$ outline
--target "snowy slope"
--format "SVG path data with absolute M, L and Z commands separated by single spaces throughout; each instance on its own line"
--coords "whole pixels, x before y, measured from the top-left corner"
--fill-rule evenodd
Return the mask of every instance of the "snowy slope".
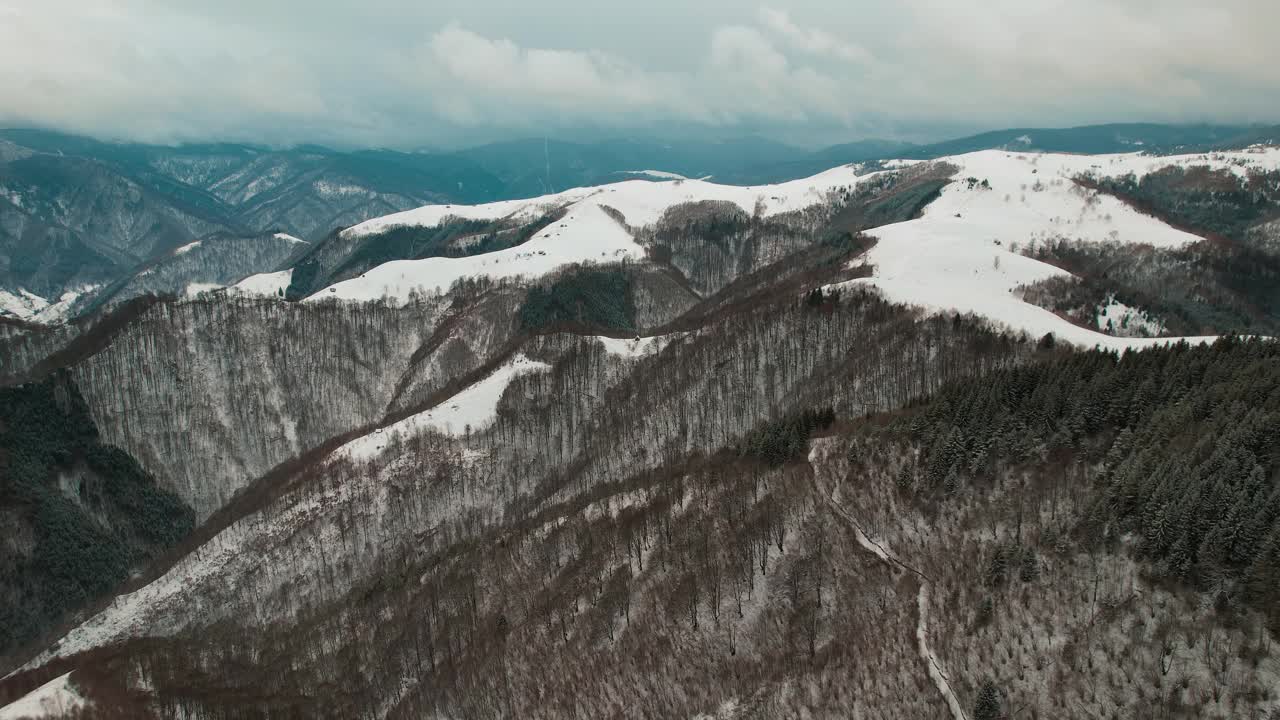
M 355 439 L 340 448 L 335 452 L 359 460 L 368 460 L 374 457 L 394 438 L 408 438 L 430 430 L 449 435 L 459 436 L 486 427 L 496 419 L 498 402 L 509 384 L 520 375 L 549 369 L 548 365 L 519 355 L 496 370 L 486 378 L 474 384 L 434 408 L 411 416 L 368 435 Z
M 1149 172 L 1156 160 L 1170 164 L 1196 164 L 1189 158 L 1156 158 L 1138 155 L 1104 156 L 1043 155 L 985 151 L 945 159 L 959 168 L 953 181 L 918 219 L 869 230 L 879 241 L 864 259 L 875 266 L 874 276 L 850 282 L 874 285 L 889 299 L 938 311 L 959 311 L 985 316 L 999 325 L 1038 336 L 1048 333 L 1078 345 L 1124 348 L 1169 341 L 1117 338 L 1076 326 L 1047 310 L 1022 301 L 1014 294 L 1017 286 L 1067 274 L 1062 270 L 1015 252 L 1031 242 L 1061 237 L 1084 242 L 1119 241 L 1174 248 L 1200 239 L 1196 236 L 1173 228 L 1118 201 L 1077 186 L 1070 179 L 1088 171 L 1108 175 Z M 966 180 L 972 177 L 980 182 L 972 188 Z
M 17 720 L 21 718 L 58 718 L 84 707 L 86 701 L 75 691 L 70 682 L 70 673 L 66 673 L 46 683 L 14 702 L 0 709 L 0 720 Z
M 628 359 L 634 359 L 660 352 L 676 335 L 663 335 L 661 336 L 639 337 L 628 339 L 623 339 L 600 336 L 596 336 L 609 354 Z
M 503 201 L 480 205 L 429 205 L 369 220 L 341 231 L 344 237 L 358 237 L 379 233 L 396 227 L 413 226 L 429 227 L 439 225 L 447 218 L 471 220 L 496 220 L 508 218 L 534 219 L 548 210 L 569 204 L 597 192 L 596 188 L 577 188 L 553 195 L 521 200 Z
M 280 536 L 312 521 L 327 506 L 355 490 L 347 486 L 326 490 L 267 520 L 255 515 L 218 533 L 197 552 L 185 556 L 166 573 L 140 589 L 114 597 L 107 607 L 67 633 L 58 643 L 29 662 L 22 669 L 38 668 L 55 658 L 66 657 L 130 637 L 161 636 L 192 620 L 189 597 L 205 585 L 225 586 L 226 578 L 241 578 L 259 559 L 254 548 L 273 548 L 281 543 Z M 453 436 L 463 436 L 468 425 L 473 431 L 487 426 L 496 419 L 498 403 L 509 384 L 520 375 L 548 370 L 549 365 L 518 355 L 484 378 L 434 407 L 345 444 L 333 452 L 330 459 L 370 460 L 378 455 L 393 437 L 407 438 L 430 430 Z M 281 568 L 282 576 L 301 571 L 297 568 Z
M 49 306 L 49 300 L 20 288 L 16 293 L 0 289 L 0 313 L 23 319 L 31 319 Z
M 280 297 L 292 280 L 293 268 L 273 273 L 262 273 L 250 276 L 227 289 L 232 294 L 237 294 L 253 296 Z
M 1133 154 L 1100 155 L 1096 156 L 1062 155 L 1052 155 L 1047 157 L 1069 159 L 1063 164 L 1079 167 L 1087 161 L 1097 175 L 1114 177 L 1132 173 L 1137 178 L 1170 166 L 1190 167 L 1207 166 L 1215 170 L 1228 170 L 1240 177 L 1245 177 L 1252 171 L 1271 171 L 1280 169 L 1280 147 L 1270 146 L 1256 146 L 1245 150 L 1168 156 Z
M 66 320 L 78 300 L 97 289 L 100 285 L 89 285 L 64 292 L 56 302 L 51 302 L 45 298 L 20 288 L 15 293 L 0 288 L 0 316 L 8 316 L 37 323 L 52 324 Z
M 702 180 L 680 180 L 668 182 L 653 182 L 637 180 L 626 181 L 601 187 L 598 201 L 621 212 L 630 226 L 639 227 L 656 223 L 669 208 L 685 203 L 715 201 L 734 203 L 749 215 L 754 215 L 758 209 L 764 217 L 802 209 L 826 201 L 833 191 L 858 184 L 860 179 L 854 166 L 841 166 L 811 177 L 774 185 L 752 186 L 738 186 L 722 185 Z
M 879 242 L 865 259 L 876 267 L 874 277 L 860 281 L 877 286 L 891 299 L 936 310 L 955 310 L 983 315 L 1001 325 L 1039 335 L 1050 331 L 1077 344 L 1127 347 L 1144 343 L 1138 339 L 1116 339 L 1078 327 L 1014 296 L 1015 287 L 1063 274 L 1061 270 L 1018 254 L 1031 243 L 1060 237 L 1085 242 L 1118 241 L 1173 248 L 1199 240 L 1115 200 L 1077 185 L 1072 179 L 1085 175 L 1104 176 L 1143 175 L 1168 166 L 1207 166 L 1239 173 L 1280 168 L 1280 148 L 1256 148 L 1236 152 L 1157 157 L 1143 154 L 1079 155 L 983 151 L 940 159 L 958 168 L 952 182 L 918 219 L 874 229 Z M 570 263 L 602 262 L 644 256 L 628 231 L 657 223 L 670 208 L 689 202 L 728 202 L 749 214 L 766 216 L 803 209 L 830 199 L 832 192 L 859 183 L 856 167 L 842 166 L 809 178 L 774 185 L 743 187 L 686 179 L 657 182 L 632 180 L 527 200 L 475 206 L 430 206 L 369 221 L 345 232 L 362 234 L 400 225 L 433 225 L 449 217 L 481 218 L 534 217 L 550 207 L 567 206 L 567 216 L 521 247 L 473 257 L 394 261 L 320 291 L 310 299 L 373 300 L 384 297 L 403 303 L 412 291 L 444 291 L 458 278 L 481 276 L 497 278 L 538 277 Z M 616 223 L 602 210 L 606 207 L 623 215 L 625 226 Z M 902 168 L 915 163 L 889 160 L 885 167 Z
M 318 300 L 332 297 L 345 300 L 369 301 L 385 297 L 402 302 L 414 291 L 445 291 L 457 280 L 465 277 L 486 276 L 494 278 L 537 277 L 572 263 L 607 262 L 643 258 L 644 251 L 624 228 L 591 199 L 573 206 L 562 222 L 550 226 L 522 245 L 497 252 L 462 258 L 437 257 L 418 260 L 402 260 L 385 263 L 358 277 L 337 283 L 306 299 Z
M 760 203 L 765 216 L 804 208 L 824 200 L 830 191 L 857 183 L 857 169 L 852 166 L 841 166 L 811 177 L 774 185 L 746 186 L 720 185 L 702 180 L 686 179 L 670 173 L 648 170 L 634 172 L 667 181 L 629 180 L 593 188 L 576 188 L 559 193 L 526 200 L 504 201 L 480 205 L 430 205 L 373 219 L 344 230 L 343 236 L 356 237 L 377 233 L 395 227 L 440 225 L 446 218 L 492 220 L 509 218 L 532 219 L 552 208 L 576 205 L 589 198 L 620 211 L 630 226 L 644 226 L 656 222 L 668 208 L 685 202 L 725 201 L 734 203 L 751 215 Z
M 565 217 L 519 247 L 473 257 L 391 261 L 355 278 L 325 288 L 308 299 L 332 298 L 363 301 L 383 298 L 403 302 L 412 291 L 444 291 L 459 278 L 485 276 L 493 278 L 538 277 L 571 263 L 607 262 L 644 257 L 644 250 L 634 242 L 628 230 L 603 211 L 605 207 L 620 213 L 631 228 L 653 225 L 672 207 L 691 202 L 719 201 L 736 204 L 744 213 L 768 216 L 803 209 L 828 200 L 832 192 L 859 182 L 855 167 L 843 166 L 806 179 L 775 185 L 740 187 L 683 179 L 659 182 L 630 180 L 594 188 L 581 188 L 530 200 L 507 201 L 475 206 L 443 205 L 428 206 L 371 220 L 343 231 L 344 235 L 361 236 L 400 226 L 435 226 L 448 218 L 532 220 L 553 207 L 567 207 Z

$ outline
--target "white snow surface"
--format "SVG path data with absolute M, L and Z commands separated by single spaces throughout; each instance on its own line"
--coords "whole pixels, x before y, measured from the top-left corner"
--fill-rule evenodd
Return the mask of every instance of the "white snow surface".
M 571 263 L 594 263 L 643 258 L 645 250 L 633 240 L 628 228 L 618 223 L 601 208 L 608 207 L 621 213 L 628 227 L 642 227 L 656 223 L 672 207 L 690 202 L 719 201 L 734 203 L 749 215 L 758 211 L 766 216 L 805 208 L 826 201 L 835 190 L 858 183 L 857 169 L 846 165 L 809 178 L 773 185 L 747 187 L 722 185 L 700 180 L 659 181 L 630 180 L 594 188 L 580 188 L 529 200 L 513 200 L 473 206 L 457 205 L 431 205 L 370 220 L 342 231 L 344 236 L 358 237 L 404 226 L 437 226 L 449 218 L 533 220 L 552 208 L 565 207 L 567 215 L 521 246 L 473 257 L 390 261 L 362 275 L 325 288 L 308 299 L 332 298 L 362 301 L 384 298 L 403 303 L 412 291 L 446 291 L 453 282 L 463 277 L 520 278 L 539 277 Z
M 1059 237 L 1084 242 L 1116 241 L 1147 244 L 1158 247 L 1177 247 L 1200 240 L 1196 236 L 1173 228 L 1110 197 L 1077 187 L 1070 179 L 1091 170 L 1111 176 L 1150 171 L 1154 164 L 1196 164 L 1184 158 L 1159 158 L 1139 155 L 1083 156 L 984 151 L 944 159 L 959 168 L 954 181 L 926 208 L 921 218 L 876 228 L 867 232 L 879 240 L 863 259 L 875 267 L 873 276 L 849 282 L 875 286 L 890 300 L 942 312 L 956 311 L 984 316 L 1000 326 L 1038 336 L 1051 332 L 1058 338 L 1080 346 L 1119 349 L 1165 343 L 1171 339 L 1117 338 L 1075 325 L 1049 311 L 1021 300 L 1014 293 L 1016 287 L 1067 273 L 1013 251 L 1012 247 Z M 990 189 L 968 187 L 968 177 L 989 181 Z M 1268 162 L 1280 161 L 1280 153 L 1266 155 Z M 1213 340 L 1199 337 L 1187 339 L 1193 342 Z
M 86 703 L 83 697 L 78 694 L 70 683 L 70 671 L 42 685 L 21 698 L 0 709 L 0 720 L 17 720 L 21 718 L 32 718 L 59 717 L 84 707 Z
M 412 292 L 444 292 L 457 280 L 466 277 L 488 276 L 494 278 L 539 277 L 571 263 L 611 262 L 644 257 L 644 250 L 621 225 L 596 203 L 588 201 L 573 206 L 562 222 L 552 224 L 522 245 L 491 253 L 459 258 L 436 257 L 417 260 L 399 260 L 382 264 L 357 277 L 334 284 L 306 299 L 317 300 L 333 297 L 344 300 L 369 301 L 386 297 L 393 301 L 404 302 Z
M 970 312 L 987 317 L 1000 325 L 1038 335 L 1050 332 L 1077 345 L 1122 348 L 1167 341 L 1110 337 L 1073 324 L 1011 295 L 1013 288 L 1064 273 L 1060 270 L 1017 253 L 1030 243 L 1059 238 L 1087 242 L 1116 241 L 1176 248 L 1200 239 L 1138 212 L 1110 196 L 1090 191 L 1072 182 L 1078 176 L 1141 176 L 1168 166 L 1207 166 L 1239 174 L 1280 168 L 1280 148 L 1265 147 L 1232 152 L 1163 156 L 1141 154 L 1077 155 L 990 150 L 939 159 L 959 167 L 954 180 L 918 219 L 870 230 L 880 241 L 865 259 L 876 266 L 875 277 L 859 281 L 877 286 L 889 299 L 939 311 Z M 643 249 L 631 238 L 630 229 L 654 224 L 672 207 L 695 201 L 731 202 L 749 214 L 769 215 L 802 209 L 830 199 L 832 192 L 859 183 L 856 166 L 841 166 L 809 178 L 774 185 L 741 187 L 690 179 L 675 181 L 630 180 L 594 188 L 580 188 L 544 197 L 471 206 L 432 205 L 371 220 L 343 232 L 358 236 L 398 226 L 433 226 L 449 218 L 532 219 L 552 208 L 565 207 L 567 215 L 521 246 L 474 257 L 391 261 L 355 278 L 329 286 L 307 299 L 378 300 L 404 302 L 412 292 L 441 292 L 463 277 L 530 278 L 544 275 L 566 265 L 643 257 Z M 885 166 L 899 169 L 916 163 L 892 159 Z M 614 221 L 602 207 L 619 211 L 626 225 Z M 968 178 L 990 185 L 969 187 Z
M 687 177 L 676 173 L 658 170 L 629 170 L 621 172 L 630 175 L 644 176 L 662 180 L 687 180 Z
M 614 338 L 603 336 L 596 336 L 601 343 L 609 354 L 625 358 L 634 359 L 659 352 L 668 343 L 671 336 L 658 336 L 627 338 Z
M 217 283 L 193 282 L 187 285 L 184 292 L 184 297 L 191 298 L 197 297 L 203 293 L 215 291 L 225 287 Z
M 279 293 L 287 288 L 291 281 L 293 269 L 289 268 L 285 270 L 271 273 L 262 273 L 249 276 L 229 288 L 229 293 L 242 295 L 272 297 L 279 297 Z
M 174 255 L 181 255 L 200 246 L 202 242 L 198 240 L 176 248 L 173 252 Z
M 508 218 L 534 219 L 550 209 L 564 206 L 596 192 L 596 188 L 579 188 L 552 195 L 528 199 L 503 201 L 479 205 L 429 205 L 368 220 L 346 229 L 341 234 L 345 237 L 354 238 L 382 232 L 397 227 L 430 227 L 440 225 L 447 218 L 474 220 L 496 220 Z
M 309 244 L 307 242 L 289 234 L 281 232 L 273 233 L 273 238 L 300 244 Z
M 88 285 L 63 292 L 56 302 L 51 302 L 45 298 L 30 292 L 22 288 L 18 288 L 16 293 L 0 289 L 0 315 L 7 315 L 23 320 L 46 324 L 52 324 L 64 321 L 76 301 L 81 297 L 96 290 L 101 285 Z
M 1141 309 L 1132 307 L 1118 301 L 1114 297 L 1110 297 L 1106 305 L 1100 308 L 1099 312 L 1095 319 L 1099 331 L 1106 331 L 1109 322 L 1112 328 L 1109 334 L 1132 337 L 1156 336 L 1164 331 L 1164 325 L 1157 319 L 1151 317 Z
M 621 212 L 630 226 L 640 227 L 656 223 L 670 207 L 690 202 L 721 201 L 734 203 L 748 214 L 754 214 L 758 206 L 763 217 L 802 209 L 826 201 L 832 192 L 844 187 L 856 185 L 860 179 L 853 165 L 840 166 L 811 177 L 773 185 L 753 186 L 734 186 L 693 179 L 677 182 L 627 181 L 601 187 L 599 201 Z
M 29 292 L 24 289 L 19 288 L 16 293 L 0 288 L 0 313 L 6 314 L 26 320 L 32 318 L 49 305 L 49 301 L 42 297 Z
M 1108 177 L 1116 177 L 1131 173 L 1138 179 L 1148 174 L 1169 166 L 1191 167 L 1206 166 L 1216 170 L 1228 170 L 1240 177 L 1247 177 L 1249 173 L 1280 170 L 1280 146 L 1255 146 L 1244 150 L 1166 156 L 1137 153 L 1105 155 L 1047 155 L 1043 157 L 1066 158 L 1071 160 L 1068 164 L 1078 167 L 1090 166 L 1080 172 L 1092 169 L 1095 174 Z
M 430 430 L 453 436 L 462 436 L 468 429 L 475 431 L 486 427 L 496 419 L 499 400 L 511 381 L 523 374 L 548 370 L 550 365 L 518 355 L 488 376 L 431 409 L 416 414 L 349 442 L 336 450 L 334 454 L 344 454 L 356 460 L 366 461 L 377 456 L 394 437 L 409 438 Z

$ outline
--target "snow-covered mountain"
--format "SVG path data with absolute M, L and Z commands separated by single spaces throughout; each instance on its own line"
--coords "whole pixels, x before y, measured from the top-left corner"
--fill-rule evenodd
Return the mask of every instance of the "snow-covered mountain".
M 1204 238 L 1172 226 L 1122 200 L 1079 183 L 1080 178 L 1141 178 L 1160 169 L 1194 167 L 1226 172 L 1243 178 L 1280 169 L 1280 150 L 1262 147 L 1246 151 L 1178 156 L 1037 154 L 992 150 L 939 159 L 933 164 L 948 168 L 950 182 L 917 218 L 859 230 L 879 240 L 869 253 L 856 259 L 875 267 L 872 277 L 853 281 L 874 286 L 892 300 L 931 309 L 975 314 L 1012 329 L 1040 335 L 1048 333 L 1084 346 L 1133 347 L 1149 343 L 1141 339 L 1108 337 L 1094 329 L 1081 327 L 1021 299 L 1020 288 L 1069 273 L 1022 253 L 1028 246 L 1060 239 L 1078 243 L 1112 243 L 1180 249 Z M 689 206 L 724 203 L 757 220 L 839 203 L 843 195 L 916 165 L 915 161 L 888 161 L 882 171 L 848 166 L 789 183 L 756 187 L 725 186 L 703 181 L 625 182 L 520 201 L 473 206 L 433 205 L 370 220 L 341 232 L 344 238 L 370 237 L 394 230 L 438 227 L 457 220 L 529 222 L 553 208 L 563 216 L 517 247 L 471 256 L 395 260 L 318 290 L 307 299 L 406 301 L 412 293 L 440 293 L 462 278 L 538 278 L 573 263 L 605 263 L 644 257 L 646 231 Z
M 803 180 L 743 187 L 689 179 L 628 180 L 508 202 L 433 204 L 369 219 L 305 244 L 285 236 L 257 261 L 229 251 L 224 276 L 186 275 L 183 259 L 216 249 L 208 238 L 174 248 L 166 261 L 193 291 L 168 300 L 137 299 L 67 326 L 0 324 L 4 376 L 38 399 L 6 404 L 0 428 L 92 426 L 33 456 L 52 478 L 31 504 L 3 505 L 33 540 L 0 545 L 0 567 L 22 568 L 32 587 L 0 598 L 0 617 L 22 617 L 28 643 L 6 645 L 0 699 L 33 708 L 45 697 L 112 712 L 188 717 L 301 715 L 347 717 L 786 716 L 957 717 L 989 693 L 1040 715 L 1124 716 L 1153 703 L 1216 718 L 1270 712 L 1280 660 L 1271 648 L 1275 528 L 1276 344 L 1259 340 L 1204 342 L 1270 317 L 1265 211 L 1233 225 L 1214 214 L 1242 187 L 1253 205 L 1272 202 L 1278 148 L 1176 156 L 1040 154 L 1005 149 L 834 168 Z M 122 572 L 114 592 L 65 609 L 46 597 L 38 560 L 55 554 L 35 506 L 80 529 L 102 526 L 84 478 L 107 489 L 122 466 L 137 489 L 118 504 L 161 522 L 178 502 L 199 526 L 185 539 L 110 558 Z M 1163 285 L 1195 295 L 1151 294 L 1133 275 L 1134 258 L 1149 258 Z M 96 462 L 101 446 L 117 447 L 131 461 Z M 40 618 L 17 615 L 24 597 L 42 602 Z M 1167 327 L 1206 329 L 1174 345 Z

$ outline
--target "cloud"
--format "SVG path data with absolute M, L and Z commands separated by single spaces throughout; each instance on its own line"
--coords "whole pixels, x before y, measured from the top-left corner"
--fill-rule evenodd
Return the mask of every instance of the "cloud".
M 823 30 L 801 27 L 794 23 L 787 12 L 768 7 L 762 7 L 759 12 L 761 24 L 784 38 L 799 50 L 817 55 L 830 57 L 849 63 L 867 63 L 873 58 L 868 50 L 857 44 L 839 40 Z
M 1280 48 L 1269 35 L 1280 23 L 1280 5 L 1249 0 L 1226 0 L 1213 4 L 1184 0 L 1170 0 L 1156 6 L 1137 0 L 1080 0 L 1070 3 L 990 0 L 979 13 L 963 7 L 922 0 L 905 0 L 913 33 L 905 38 L 904 54 L 928 59 L 933 73 L 931 89 L 952 88 L 938 99 L 955 104 L 960 91 L 975 102 L 1022 112 L 1058 108 L 1078 116 L 1081 110 L 1097 115 L 1106 110 L 1124 115 L 1145 114 L 1158 118 L 1220 117 L 1280 120 L 1276 91 L 1280 86 Z
M 566 121 L 575 116 L 609 117 L 633 113 L 667 113 L 675 117 L 704 118 L 683 88 L 679 78 L 643 71 L 622 59 L 597 51 L 586 52 L 522 47 L 507 39 L 490 39 L 452 23 L 428 39 L 419 56 L 424 80 L 445 99 L 444 112 L 457 122 L 474 123 L 514 106 L 537 116 L 549 114 Z
M 610 132 L 697 126 L 728 134 L 761 129 L 794 138 L 850 139 L 869 134 L 894 135 L 909 127 L 1047 125 L 1134 120 L 1280 121 L 1280 47 L 1270 35 L 1280 24 L 1280 2 L 1171 0 L 1154 9 L 1148 0 L 999 0 L 966 6 L 922 0 L 888 4 L 869 1 L 779 0 L 744 12 L 738 0 L 656 0 L 595 10 L 586 17 L 578 0 L 541 0 L 537 5 L 503 0 L 316 0 L 305 9 L 255 0 L 98 0 L 94 2 L 0 0 L 0 125 L 37 125 L 123 138 L 166 141 L 214 139 L 400 145 L 432 144 L 591 127 Z

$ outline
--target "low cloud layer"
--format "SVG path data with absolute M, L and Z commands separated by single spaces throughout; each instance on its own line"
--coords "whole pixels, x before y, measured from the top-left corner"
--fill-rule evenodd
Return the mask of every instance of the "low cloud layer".
M 378 0 L 298 4 L 293 8 L 244 0 L 213 4 L 188 0 L 0 1 L 0 126 L 32 125 L 145 141 L 249 140 L 276 143 L 315 141 L 362 145 L 416 146 L 595 128 L 604 133 L 696 128 L 725 135 L 753 131 L 816 141 L 910 135 L 922 128 L 1047 125 L 1130 120 L 1280 122 L 1280 44 L 1268 35 L 1280 24 L 1280 4 L 1247 0 L 1150 2 L 1146 0 L 996 0 L 976 5 L 910 0 L 892 5 L 864 0 L 840 4 L 811 0 L 752 7 L 726 0 L 695 4 L 671 0 L 608 7 L 608 3 Z

